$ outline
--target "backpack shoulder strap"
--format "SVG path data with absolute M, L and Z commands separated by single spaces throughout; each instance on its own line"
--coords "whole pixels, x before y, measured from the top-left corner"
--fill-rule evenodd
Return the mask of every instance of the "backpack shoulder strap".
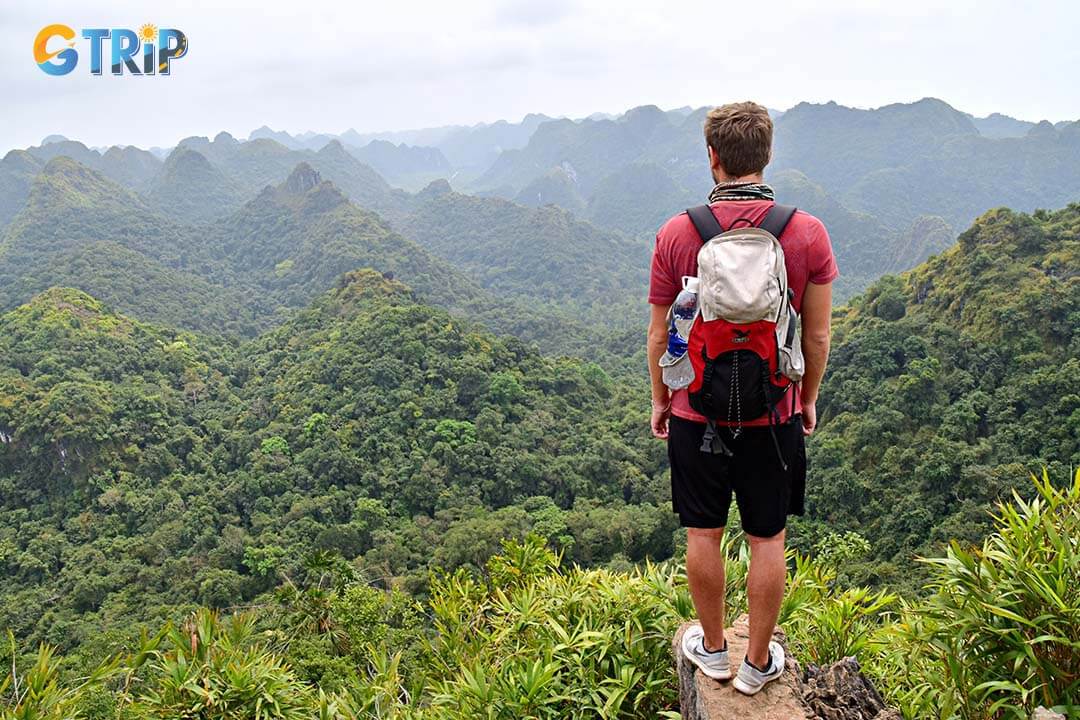
M 786 228 L 797 209 L 793 206 L 774 204 L 758 227 L 768 232 L 778 240 Z
M 710 240 L 723 232 L 723 228 L 717 220 L 710 206 L 706 205 L 702 205 L 687 209 L 686 211 L 694 225 L 703 243 Z

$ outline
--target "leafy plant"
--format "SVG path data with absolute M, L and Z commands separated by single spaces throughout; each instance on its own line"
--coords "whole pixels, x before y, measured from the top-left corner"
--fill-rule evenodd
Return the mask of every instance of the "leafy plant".
M 1046 473 L 1035 481 L 1036 496 L 1028 501 L 1015 493 L 1012 502 L 1001 504 L 994 519 L 996 530 L 978 547 L 967 549 L 954 542 L 944 557 L 927 561 L 934 570 L 931 596 L 923 605 L 905 605 L 896 623 L 885 627 L 877 640 L 880 654 L 872 666 L 875 675 L 913 718 L 929 711 L 934 717 L 978 720 L 1027 718 L 1038 704 L 1072 715 L 1080 713 L 1080 474 L 1078 470 L 1069 486 L 1056 488 Z M 902 670 L 913 662 L 915 669 Z
M 107 662 L 92 670 L 87 676 L 64 682 L 61 671 L 61 661 L 53 647 L 41 645 L 29 668 L 21 674 L 15 666 L 15 639 L 9 633 L 12 661 L 11 673 L 0 679 L 0 720 L 66 720 L 77 716 L 81 704 L 89 691 L 100 686 L 119 671 L 119 657 Z
M 521 543 L 509 543 L 503 555 L 492 560 L 492 585 L 489 590 L 467 573 L 445 575 L 433 582 L 431 607 L 437 632 L 433 645 L 433 706 L 434 716 L 451 720 L 484 717 L 583 718 L 649 718 L 675 709 L 676 693 L 670 654 L 670 639 L 680 622 L 688 617 L 692 607 L 683 581 L 675 569 L 650 565 L 626 574 L 576 568 L 558 571 L 548 568 L 558 559 L 532 536 Z

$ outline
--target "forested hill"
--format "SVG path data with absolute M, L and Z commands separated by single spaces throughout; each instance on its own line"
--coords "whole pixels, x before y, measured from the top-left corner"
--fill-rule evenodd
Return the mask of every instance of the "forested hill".
M 308 163 L 300 163 L 280 184 L 268 186 L 233 214 L 201 230 L 207 252 L 219 267 L 211 275 L 225 285 L 233 278 L 244 280 L 270 297 L 282 308 L 300 308 L 331 287 L 343 273 L 369 266 L 409 283 L 429 302 L 457 310 L 478 301 L 482 293 L 476 284 L 417 244 L 390 229 L 377 215 L 353 205 L 336 185 L 326 180 Z
M 629 400 L 598 366 L 570 360 L 550 361 L 514 339 L 501 340 L 432 306 L 417 304 L 406 287 L 370 270 L 353 273 L 294 320 L 237 351 L 199 336 L 129 320 L 77 290 L 52 289 L 0 318 L 0 570 L 6 580 L 0 595 L 0 626 L 32 639 L 50 639 L 68 647 L 127 636 L 135 619 L 164 620 L 192 603 L 231 607 L 277 585 L 281 573 L 294 574 L 312 551 L 325 550 L 355 561 L 371 575 L 419 589 L 431 567 L 478 564 L 498 548 L 498 540 L 536 528 L 583 562 L 604 562 L 617 554 L 634 560 L 671 555 L 673 523 L 665 503 L 662 448 L 647 438 L 645 408 Z
M 152 181 L 146 198 L 161 211 L 183 222 L 198 223 L 213 220 L 229 209 L 239 206 L 244 199 L 238 186 L 202 154 L 182 145 L 168 155 L 160 174 Z
M 401 232 L 432 252 L 449 260 L 498 296 L 513 295 L 545 301 L 574 313 L 589 309 L 606 317 L 605 322 L 625 326 L 627 319 L 636 326 L 645 316 L 644 296 L 652 244 L 626 238 L 620 233 L 603 230 L 558 207 L 529 208 L 503 199 L 477 197 L 455 192 L 442 180 L 431 184 L 409 202 L 409 211 L 394 223 Z M 626 307 L 628 317 L 619 317 L 613 306 Z
M 261 298 L 235 285 L 227 286 L 212 283 L 200 270 L 208 262 L 202 244 L 190 229 L 155 211 L 142 198 L 76 161 L 64 156 L 52 159 L 33 179 L 25 204 L 0 237 L 0 311 L 10 309 L 53 285 L 76 286 L 139 317 L 215 332 L 251 333 L 259 318 L 271 312 Z
M 534 266 L 530 277 L 514 274 L 511 256 L 502 255 L 503 278 L 517 278 L 508 295 L 504 284 L 498 298 L 479 284 L 491 280 L 491 272 L 469 276 L 467 271 L 390 228 L 379 216 L 350 202 L 343 192 L 307 163 L 300 163 L 280 184 L 268 186 L 227 216 L 200 226 L 182 223 L 155 206 L 156 188 L 147 200 L 68 157 L 56 157 L 33 176 L 24 206 L 0 236 L 0 311 L 10 309 L 51 286 L 76 287 L 139 319 L 247 339 L 284 319 L 330 287 L 342 273 L 368 266 L 406 281 L 422 299 L 554 351 L 582 353 L 597 343 L 584 340 L 574 309 L 596 301 L 599 295 L 583 275 L 559 297 L 543 297 L 536 290 L 553 279 L 549 269 Z M 573 232 L 582 222 L 535 224 L 534 218 L 561 214 L 512 206 L 505 212 L 506 252 L 516 237 L 537 245 L 535 252 L 568 252 L 570 260 L 591 253 L 594 258 L 612 246 L 612 239 L 598 232 Z M 193 149 L 179 148 L 166 162 L 166 172 L 207 192 L 203 180 L 229 188 L 231 183 Z M 639 247 L 637 255 L 622 248 L 596 290 L 618 286 L 636 262 L 644 273 L 645 251 Z M 444 217 L 417 220 L 416 227 L 460 240 L 476 225 L 450 212 Z M 180 215 L 209 217 L 205 205 L 220 200 L 212 193 L 174 188 L 163 196 L 188 209 Z M 586 286 L 590 291 L 575 304 L 572 293 Z M 323 163 L 333 162 L 333 151 L 319 153 Z
M 873 557 L 863 569 L 869 577 L 902 585 L 912 575 L 909 558 L 953 537 L 975 542 L 985 534 L 990 503 L 1008 496 L 1019 479 L 1048 467 L 1053 477 L 1063 477 L 1080 464 L 1080 232 L 1080 203 L 1057 212 L 1040 211 L 1031 216 L 1000 208 L 984 215 L 946 252 L 904 275 L 885 277 L 849 306 L 837 311 L 830 369 L 818 406 L 822 426 L 811 444 L 811 528 L 855 528 L 871 540 Z

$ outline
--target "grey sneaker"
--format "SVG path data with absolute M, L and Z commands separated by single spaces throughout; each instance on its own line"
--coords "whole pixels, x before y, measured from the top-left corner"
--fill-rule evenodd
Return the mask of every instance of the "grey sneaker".
M 724 681 L 731 679 L 732 675 L 727 649 L 716 652 L 710 652 L 705 649 L 703 630 L 700 625 L 694 625 L 686 630 L 681 641 L 682 650 L 687 659 L 697 666 L 705 675 L 715 680 Z
M 777 679 L 783 674 L 785 663 L 785 654 L 781 645 L 774 641 L 769 644 L 770 663 L 767 672 L 761 672 L 755 668 L 744 658 L 733 685 L 736 690 L 745 695 L 753 695 L 760 691 L 767 683 Z

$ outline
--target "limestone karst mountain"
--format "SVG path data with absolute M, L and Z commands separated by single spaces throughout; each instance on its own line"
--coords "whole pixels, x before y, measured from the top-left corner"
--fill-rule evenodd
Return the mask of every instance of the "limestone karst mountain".
M 181 145 L 168 156 L 160 173 L 152 182 L 146 194 L 149 201 L 164 213 L 183 222 L 196 224 L 216 219 L 234 211 L 242 201 L 241 192 L 229 178 L 197 150 Z
M 597 115 L 575 121 L 530 114 L 521 122 L 386 133 L 297 134 L 258 128 L 245 143 L 224 132 L 212 138 L 186 138 L 179 146 L 200 153 L 228 182 L 207 179 L 218 191 L 188 193 L 181 215 L 195 222 L 218 218 L 268 186 L 282 182 L 299 162 L 308 162 L 362 207 L 373 210 L 392 223 L 400 223 L 410 211 L 409 194 L 392 186 L 417 191 L 434 179 L 449 179 L 455 189 L 483 196 L 501 196 L 530 206 L 557 205 L 599 226 L 648 239 L 662 220 L 688 205 L 701 202 L 710 185 L 701 136 L 704 108 L 666 111 L 644 105 L 617 116 Z M 845 299 L 883 273 L 907 269 L 948 245 L 948 239 L 986 209 L 1002 204 L 1025 211 L 1064 205 L 1080 194 L 1080 126 L 1075 123 L 1030 123 L 998 115 L 976 118 L 930 98 L 865 110 L 838 105 L 801 103 L 782 113 L 775 111 L 776 151 L 767 177 L 786 200 L 820 216 L 830 227 L 842 271 L 836 292 Z M 142 193 L 169 185 L 171 172 L 154 155 L 131 148 L 112 148 L 102 154 L 74 141 L 59 138 L 29 151 L 40 164 L 63 153 Z M 13 159 L 0 170 L 0 187 L 11 185 L 0 206 L 0 223 L 14 215 L 25 198 L 28 168 Z
M 351 149 L 351 153 L 361 161 L 372 168 L 394 186 L 409 190 L 418 190 L 434 179 L 452 177 L 454 171 L 448 160 L 438 148 L 410 146 L 403 143 L 396 145 L 388 141 L 374 140 L 363 147 Z
M 29 195 L 33 178 L 43 168 L 43 163 L 25 150 L 11 150 L 0 161 L 0 233 L 9 221 L 21 210 Z
M 0 237 L 0 308 L 10 309 L 53 285 L 76 287 L 138 317 L 216 332 L 252 333 L 257 317 L 268 312 L 262 300 L 238 286 L 221 286 L 207 279 L 206 266 L 209 260 L 198 237 L 183 223 L 161 214 L 138 195 L 64 155 L 51 160 L 33 180 L 26 203 Z

